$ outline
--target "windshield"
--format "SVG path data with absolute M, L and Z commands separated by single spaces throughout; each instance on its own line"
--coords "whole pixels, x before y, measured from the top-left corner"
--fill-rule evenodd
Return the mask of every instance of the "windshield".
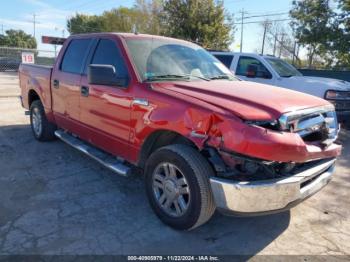
M 235 80 L 235 78 L 231 72 L 218 60 L 202 48 L 194 44 L 176 40 L 166 39 L 144 38 L 146 39 L 127 39 L 126 42 L 133 61 L 142 80 L 147 81 L 184 80 L 188 81 L 199 80 L 207 80 L 205 81 L 225 79 L 230 80 Z
M 266 58 L 266 59 L 268 62 L 281 77 L 287 77 L 298 76 L 302 76 L 302 74 L 295 68 L 293 66 L 282 60 L 277 58 Z

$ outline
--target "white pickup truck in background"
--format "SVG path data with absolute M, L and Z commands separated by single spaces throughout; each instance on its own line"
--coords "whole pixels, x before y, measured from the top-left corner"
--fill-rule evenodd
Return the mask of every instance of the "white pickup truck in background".
M 283 60 L 273 56 L 248 53 L 221 52 L 213 51 L 211 53 L 236 75 L 240 80 L 250 81 L 282 87 L 309 94 L 323 98 L 333 103 L 336 109 L 339 122 L 345 122 L 349 125 L 350 119 L 350 82 L 328 78 L 304 76 L 293 66 Z

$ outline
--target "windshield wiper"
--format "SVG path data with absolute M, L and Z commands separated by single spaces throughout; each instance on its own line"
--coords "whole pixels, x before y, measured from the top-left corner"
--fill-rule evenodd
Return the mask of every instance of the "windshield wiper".
M 232 78 L 228 75 L 222 74 L 224 75 L 219 75 L 211 77 L 210 76 L 210 80 L 222 80 L 220 79 L 227 80 L 232 80 Z
M 209 79 L 204 77 L 193 75 L 188 74 L 184 75 L 170 74 L 166 74 L 162 75 L 158 75 L 152 76 L 147 78 L 146 81 L 155 81 L 159 80 L 176 79 L 181 79 L 190 80 L 192 77 L 201 79 L 206 81 L 210 81 Z
M 203 76 L 193 75 L 188 74 L 187 76 L 191 78 L 192 77 L 200 79 L 207 81 L 209 81 L 211 80 Z
M 147 78 L 146 81 L 153 81 L 167 79 L 184 79 L 182 78 L 188 79 L 188 77 L 184 75 L 168 74 L 164 74 L 166 75 L 158 75 L 152 76 Z

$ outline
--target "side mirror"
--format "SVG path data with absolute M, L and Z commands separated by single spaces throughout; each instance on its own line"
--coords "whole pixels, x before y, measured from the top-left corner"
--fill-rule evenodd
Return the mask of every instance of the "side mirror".
M 249 65 L 248 65 L 246 73 L 246 77 L 253 78 L 255 78 L 257 75 L 258 68 L 257 65 L 251 64 Z
M 267 71 L 265 72 L 263 72 L 263 78 L 266 79 L 271 79 L 272 77 L 271 73 Z
M 115 67 L 112 65 L 94 64 L 90 64 L 88 68 L 88 80 L 89 84 L 103 85 L 112 86 L 117 86 L 124 87 L 128 85 L 128 81 L 129 81 L 128 77 L 118 77 Z

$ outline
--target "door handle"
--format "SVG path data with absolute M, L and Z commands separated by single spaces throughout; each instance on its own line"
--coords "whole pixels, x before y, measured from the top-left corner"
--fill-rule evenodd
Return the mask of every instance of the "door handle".
M 149 101 L 146 99 L 140 98 L 136 98 L 132 101 L 132 105 L 136 105 L 149 106 Z
M 55 79 L 53 81 L 53 87 L 55 88 L 59 88 L 59 80 Z
M 81 95 L 85 97 L 89 96 L 89 87 L 87 86 L 81 86 Z

